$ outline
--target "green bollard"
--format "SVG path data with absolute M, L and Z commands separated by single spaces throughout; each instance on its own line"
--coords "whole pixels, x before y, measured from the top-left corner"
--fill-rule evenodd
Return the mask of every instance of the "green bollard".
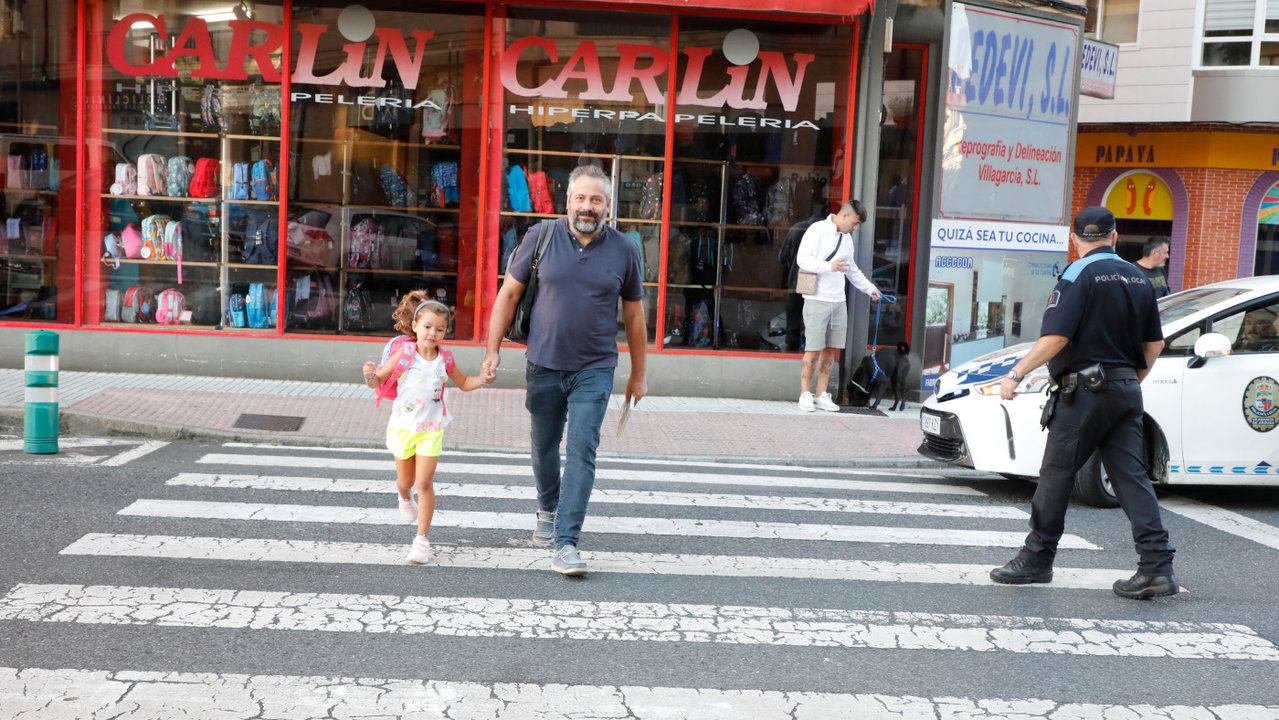
M 26 381 L 25 394 L 24 451 L 31 454 L 49 454 L 58 452 L 58 389 L 59 337 L 55 332 L 41 330 L 27 333 L 25 337 L 25 369 Z

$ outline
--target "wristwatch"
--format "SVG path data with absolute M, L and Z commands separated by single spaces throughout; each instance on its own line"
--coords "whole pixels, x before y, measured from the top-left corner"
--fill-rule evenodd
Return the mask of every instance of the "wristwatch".
M 1017 373 L 1016 369 L 1011 369 L 1007 374 L 1007 378 L 1012 380 L 1015 382 L 1020 382 L 1023 378 L 1023 376 Z

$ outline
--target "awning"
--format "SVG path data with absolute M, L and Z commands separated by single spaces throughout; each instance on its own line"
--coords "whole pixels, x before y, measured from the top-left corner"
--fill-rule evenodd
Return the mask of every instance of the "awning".
M 686 9 L 785 14 L 851 18 L 861 14 L 869 8 L 874 0 L 585 0 L 589 2 L 596 2 L 614 5 L 638 5 L 676 9 Z

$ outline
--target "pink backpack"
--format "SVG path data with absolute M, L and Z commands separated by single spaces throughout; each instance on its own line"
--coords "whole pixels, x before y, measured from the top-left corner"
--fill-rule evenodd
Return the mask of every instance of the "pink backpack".
M 143 238 L 141 227 L 137 222 L 129 222 L 121 232 L 121 240 L 123 244 L 125 257 L 135 259 L 142 258 Z
M 160 292 L 156 299 L 155 316 L 155 322 L 162 324 L 180 324 L 184 308 L 184 295 L 175 289 L 169 288 Z
M 165 196 L 167 189 L 167 161 L 163 155 L 151 153 L 139 156 L 137 166 L 137 195 Z
M 380 403 L 383 398 L 394 400 L 398 394 L 398 379 L 412 364 L 415 353 L 415 339 L 407 335 L 401 335 L 391 340 L 385 345 L 381 363 L 378 367 L 379 371 L 397 350 L 401 350 L 393 371 L 386 381 L 375 390 L 376 398 L 375 407 L 380 407 Z M 454 357 L 450 351 L 440 346 L 439 351 L 444 359 L 446 373 L 451 375 L 455 365 Z
M 137 169 L 132 163 L 116 163 L 115 168 L 115 181 L 109 188 L 111 194 L 118 195 L 133 195 L 137 194 Z

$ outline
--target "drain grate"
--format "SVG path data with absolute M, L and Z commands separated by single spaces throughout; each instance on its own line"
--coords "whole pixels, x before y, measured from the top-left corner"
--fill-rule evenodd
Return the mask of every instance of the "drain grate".
M 306 418 L 298 416 L 265 415 L 242 413 L 233 424 L 233 427 L 243 429 L 289 432 L 297 431 Z

